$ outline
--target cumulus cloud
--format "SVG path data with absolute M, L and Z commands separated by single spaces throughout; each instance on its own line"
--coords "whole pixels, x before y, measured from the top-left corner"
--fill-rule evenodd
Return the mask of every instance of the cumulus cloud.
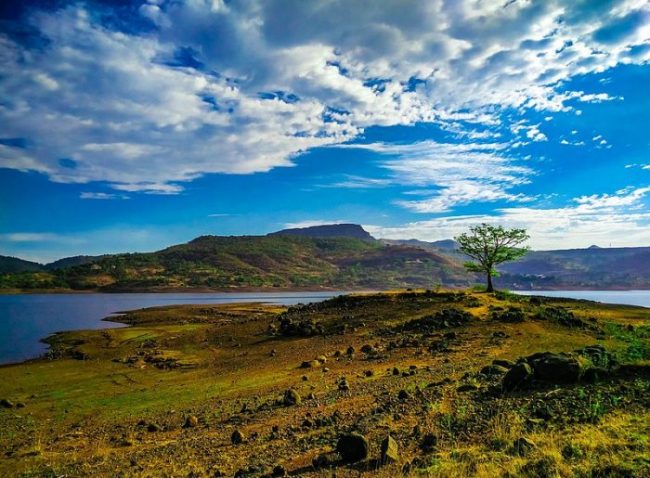
M 338 0 L 318 1 L 256 0 L 250 1 L 181 0 L 142 2 L 135 17 L 116 22 L 82 4 L 30 15 L 30 27 L 41 41 L 29 41 L 0 33 L 0 137 L 25 139 L 24 146 L 0 144 L 0 167 L 45 173 L 54 181 L 84 183 L 102 180 L 118 190 L 171 194 L 181 191 L 184 183 L 207 173 L 249 174 L 291 165 L 295 157 L 308 149 L 351 141 L 367 127 L 433 122 L 453 126 L 459 121 L 496 125 L 500 109 L 562 111 L 571 110 L 570 100 L 595 102 L 613 99 L 601 93 L 565 92 L 562 83 L 573 76 L 601 72 L 620 63 L 644 63 L 650 59 L 649 5 L 641 0 L 512 2 L 388 0 L 371 5 L 363 1 Z M 525 130 L 530 140 L 545 141 L 546 135 L 533 127 Z M 145 29 L 134 28 L 140 23 L 149 24 Z M 119 28 L 130 21 L 132 28 Z
M 561 249 L 585 247 L 591 244 L 620 247 L 635 246 L 642 244 L 650 245 L 650 214 L 643 209 L 643 201 L 650 192 L 650 187 L 628 188 L 610 194 L 584 196 L 576 198 L 568 206 L 556 208 L 515 207 L 498 209 L 495 214 L 446 217 L 414 222 L 395 227 L 363 226 L 376 237 L 385 238 L 413 238 L 430 241 L 451 238 L 465 231 L 471 226 L 484 222 L 500 224 L 506 227 L 522 227 L 527 229 L 531 236 L 531 247 L 538 249 Z

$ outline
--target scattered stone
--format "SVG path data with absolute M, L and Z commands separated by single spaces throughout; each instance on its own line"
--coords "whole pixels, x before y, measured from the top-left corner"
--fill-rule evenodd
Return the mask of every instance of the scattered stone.
M 335 462 L 332 456 L 328 454 L 320 454 L 312 459 L 312 464 L 315 469 L 319 469 L 328 467 L 332 466 Z
M 301 368 L 316 368 L 320 366 L 321 364 L 322 363 L 317 360 L 312 360 L 308 361 L 303 361 L 301 365 Z
M 400 371 L 399 368 L 395 367 L 394 367 L 392 371 L 392 373 L 394 376 L 398 376 L 400 375 Z
M 287 471 L 284 466 L 280 465 L 276 465 L 273 469 L 272 474 L 273 477 L 282 477 L 287 476 Z
M 580 380 L 586 368 L 574 357 L 568 355 L 545 352 L 529 356 L 526 360 L 534 370 L 535 379 L 552 383 L 574 383 Z
M 469 383 L 461 385 L 457 388 L 457 392 L 461 392 L 459 393 L 466 392 L 475 391 L 479 389 L 477 385 Z
M 283 404 L 286 406 L 291 406 L 298 405 L 302 402 L 301 397 L 298 392 L 293 389 L 289 389 L 284 392 L 283 399 Z
M 366 377 L 370 377 L 374 375 L 374 372 L 371 370 L 366 370 L 365 369 L 364 374 Z
M 496 359 L 491 363 L 494 365 L 500 366 L 505 368 L 508 369 L 512 368 L 515 364 L 515 363 L 509 360 L 505 359 Z
M 399 391 L 398 395 L 398 399 L 402 401 L 403 401 L 407 400 L 411 398 L 411 396 L 407 391 L 402 389 L 402 390 Z
M 350 433 L 348 434 L 344 434 L 340 436 L 337 443 L 336 450 L 341 456 L 342 460 L 347 463 L 351 463 L 366 459 L 368 455 L 369 449 L 368 442 L 364 436 L 358 433 Z
M 243 443 L 245 439 L 245 435 L 239 430 L 237 429 L 232 433 L 231 438 L 231 443 L 235 445 L 237 445 Z
M 7 399 L 0 399 L 0 407 L 5 408 L 12 408 L 15 406 L 13 402 Z
M 423 451 L 428 453 L 433 451 L 437 445 L 437 437 L 430 433 L 425 435 L 424 435 L 420 443 L 420 447 Z
M 521 309 L 516 307 L 510 307 L 506 310 L 502 311 L 497 310 L 493 310 L 490 314 L 490 319 L 496 321 L 506 323 L 522 323 L 525 319 L 525 315 Z
M 381 454 L 380 456 L 381 462 L 383 464 L 399 461 L 399 451 L 397 442 L 389 435 L 381 442 L 380 448 Z
M 349 346 L 346 351 L 347 356 L 351 356 L 354 355 L 355 351 L 354 347 L 350 346 Z
M 510 369 L 499 365 L 497 365 L 491 364 L 493 365 L 488 365 L 482 368 L 480 371 L 481 374 L 490 376 L 495 375 L 501 375 L 507 373 Z
M 533 442 L 528 439 L 524 437 L 521 437 L 513 441 L 512 449 L 514 454 L 521 456 L 526 456 L 537 447 Z
M 320 356 L 316 357 L 316 360 L 322 364 L 325 364 L 327 362 L 327 358 L 323 355 L 318 355 Z
M 199 425 L 198 424 L 198 418 L 194 415 L 189 415 L 186 419 L 183 425 L 183 428 L 194 428 Z
M 162 431 L 162 427 L 156 423 L 149 423 L 147 426 L 147 431 L 150 432 L 158 432 Z
M 502 380 L 502 389 L 505 391 L 512 391 L 527 384 L 533 377 L 533 371 L 531 367 L 528 363 L 518 363 L 506 373 Z
M 339 383 L 338 388 L 341 391 L 348 391 L 350 390 L 350 386 L 347 380 L 348 379 L 343 378 Z

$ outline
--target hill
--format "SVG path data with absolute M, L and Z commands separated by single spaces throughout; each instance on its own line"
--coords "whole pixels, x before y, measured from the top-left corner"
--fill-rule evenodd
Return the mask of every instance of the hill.
M 15 257 L 5 256 L 0 255 L 0 274 L 8 273 L 31 272 L 43 270 L 43 266 L 41 264 L 21 259 Z
M 440 255 L 414 247 L 385 245 L 377 241 L 348 237 L 311 237 L 284 233 L 265 236 L 239 236 L 235 237 L 203 236 L 186 243 L 151 253 L 123 254 L 99 257 L 91 261 L 51 270 L 0 275 L 0 287 L 7 289 L 64 288 L 80 290 L 128 291 L 202 289 L 226 290 L 258 288 L 293 289 L 299 288 L 360 289 L 382 289 L 396 287 L 431 287 L 436 283 L 469 285 L 467 278 L 459 265 Z
M 560 288 L 605 289 L 609 288 L 634 289 L 650 289 L 650 247 L 610 248 L 589 247 L 585 249 L 542 251 L 531 251 L 519 261 L 502 265 L 503 276 L 500 282 L 511 288 L 522 289 L 545 289 Z
M 323 225 L 300 228 L 285 229 L 275 232 L 269 234 L 269 236 L 280 235 L 307 236 L 305 237 L 320 238 L 345 237 L 371 241 L 375 240 L 368 232 L 364 230 L 362 226 L 354 224 L 334 224 L 330 225 Z

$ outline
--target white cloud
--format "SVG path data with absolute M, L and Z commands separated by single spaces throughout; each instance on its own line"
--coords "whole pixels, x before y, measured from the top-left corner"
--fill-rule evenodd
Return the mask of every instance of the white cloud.
M 13 233 L 6 233 L 0 234 L 0 242 L 12 242 L 16 243 L 27 242 L 68 242 L 66 243 L 74 242 L 78 242 L 76 239 L 55 233 L 45 233 L 23 232 L 15 232 Z
M 644 201 L 650 192 L 650 187 L 622 189 L 613 194 L 593 195 L 576 198 L 570 206 L 555 208 L 543 208 L 521 207 L 497 209 L 497 214 L 447 217 L 415 222 L 396 227 L 364 226 L 374 237 L 387 238 L 413 238 L 430 241 L 451 238 L 466 230 L 471 226 L 484 222 L 500 224 L 506 227 L 525 227 L 531 236 L 530 245 L 536 249 L 562 249 L 587 247 L 592 244 L 619 247 L 646 245 L 650 246 L 650 214 L 644 206 Z
M 650 49 L 635 48 L 649 41 L 648 4 L 639 0 L 512 2 L 385 0 L 370 8 L 364 1 L 342 0 L 315 1 L 257 0 L 249 1 L 181 0 L 173 2 L 144 1 L 138 12 L 157 29 L 140 34 L 113 30 L 80 6 L 32 15 L 31 28 L 47 40 L 37 47 L 25 48 L 8 36 L 0 34 L 1 137 L 29 139 L 28 148 L 0 147 L 0 167 L 43 172 L 55 181 L 83 183 L 102 180 L 123 191 L 178 193 L 184 183 L 207 173 L 247 174 L 292 165 L 293 158 L 310 148 L 338 144 L 356 137 L 368 126 L 408 124 L 427 120 L 455 128 L 458 121 L 496 125 L 501 108 L 570 111 L 571 101 L 594 102 L 615 100 L 604 93 L 559 91 L 567 78 L 602 71 L 621 63 L 642 63 L 650 60 Z M 548 137 L 535 126 L 524 133 L 533 141 L 545 141 Z M 178 63 L 179 51 L 193 56 L 196 68 Z M 470 141 L 485 134 L 465 125 Z M 61 166 L 60 159 L 74 160 L 75 167 Z
M 102 200 L 123 199 L 127 199 L 130 198 L 126 195 L 109 193 L 99 192 L 80 192 L 80 199 Z
M 379 143 L 347 145 L 342 147 L 367 149 L 391 157 L 379 163 L 391 172 L 391 181 L 395 184 L 424 188 L 434 186 L 438 188 L 430 193 L 430 197 L 422 199 L 396 201 L 399 205 L 415 212 L 426 213 L 434 213 L 447 212 L 455 206 L 469 204 L 473 202 L 491 202 L 501 200 L 518 202 L 531 200 L 526 195 L 508 192 L 513 188 L 528 183 L 533 172 L 529 167 L 515 165 L 512 160 L 502 154 L 507 147 L 506 143 L 481 143 L 459 144 L 439 143 L 431 141 L 408 144 L 397 144 Z

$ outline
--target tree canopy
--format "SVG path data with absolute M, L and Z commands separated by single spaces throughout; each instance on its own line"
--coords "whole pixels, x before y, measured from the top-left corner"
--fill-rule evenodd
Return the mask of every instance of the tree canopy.
M 460 251 L 473 260 L 464 264 L 467 270 L 486 274 L 487 278 L 487 292 L 494 292 L 492 277 L 499 276 L 495 266 L 504 262 L 512 261 L 521 258 L 528 250 L 527 246 L 519 247 L 530 238 L 525 229 L 506 229 L 501 226 L 494 226 L 484 223 L 480 225 L 471 227 L 469 232 L 461 234 L 455 238 L 459 245 Z

